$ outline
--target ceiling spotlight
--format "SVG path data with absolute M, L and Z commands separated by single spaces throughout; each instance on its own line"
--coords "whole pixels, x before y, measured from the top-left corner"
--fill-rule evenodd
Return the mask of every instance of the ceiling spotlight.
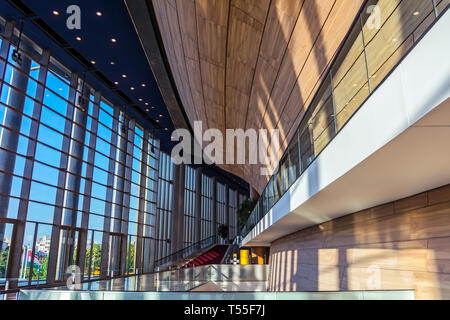
M 146 111 L 147 112 L 151 111 L 147 108 Z
M 415 16 L 417 16 L 421 13 L 419 11 L 415 11 L 413 14 Z
M 146 84 L 144 83 L 141 84 L 142 87 L 146 87 Z
M 115 65 L 115 62 L 113 61 L 110 62 L 111 65 Z
M 114 84 L 117 85 L 120 83 L 116 81 L 115 80 Z
M 127 78 L 127 76 L 128 75 L 124 74 L 123 73 L 122 78 Z
M 159 120 L 157 118 L 156 122 L 159 123 Z
M 52 12 L 54 16 L 55 14 L 56 16 L 59 15 L 59 12 L 55 10 Z
M 77 41 L 81 41 L 82 40 L 81 37 L 77 36 L 76 39 Z
M 165 131 L 168 131 L 168 128 L 164 128 Z
M 111 42 L 116 43 L 117 41 L 117 39 L 113 38 L 112 37 Z
M 134 87 L 130 87 L 131 91 L 132 90 L 136 89 Z
M 150 104 L 147 102 L 144 104 L 147 106 Z
M 162 118 L 164 116 L 161 114 L 159 114 L 159 117 Z
M 95 65 L 97 63 L 95 61 L 91 61 L 91 64 Z
M 142 102 L 144 100 L 141 98 L 139 98 L 139 101 Z
M 102 16 L 102 12 L 97 11 L 96 14 L 98 16 Z

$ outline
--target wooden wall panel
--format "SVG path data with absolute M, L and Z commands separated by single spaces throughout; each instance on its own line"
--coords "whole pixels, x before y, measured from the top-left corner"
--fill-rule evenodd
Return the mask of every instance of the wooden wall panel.
M 293 1 L 273 0 L 270 9 L 266 23 L 257 64 L 255 77 L 251 91 L 250 100 L 248 107 L 249 111 L 246 121 L 246 128 L 250 128 L 259 129 L 265 113 L 267 104 L 269 102 L 273 85 L 276 78 L 293 30 L 303 3 L 303 1 Z
M 195 110 L 196 118 L 191 120 L 191 126 L 194 121 L 201 121 L 208 124 L 206 116 L 200 67 L 198 47 L 197 32 L 196 7 L 195 0 L 177 0 L 176 2 L 178 13 L 178 19 L 181 36 L 183 42 L 185 62 L 187 71 L 188 81 L 184 80 L 184 81 L 189 83 L 193 101 L 193 107 Z
M 177 21 L 177 15 L 173 0 L 154 0 L 153 3 L 158 22 L 161 27 L 160 27 L 162 38 L 165 39 L 164 46 L 169 63 L 173 69 L 173 74 L 175 82 L 180 86 L 179 95 L 190 121 L 196 118 L 194 107 L 190 90 L 186 85 L 186 70 L 184 61 L 184 55 L 180 46 L 180 33 Z
M 450 186 L 450 185 L 415 196 L 343 217 L 291 234 L 272 243 L 270 257 L 271 270 L 269 276 L 271 289 L 278 291 L 325 290 L 385 290 L 414 289 L 416 299 L 450 299 Z
M 294 87 L 287 99 L 287 103 L 283 104 L 283 111 L 281 119 L 287 122 L 280 121 L 276 126 L 280 131 L 285 133 L 283 138 L 284 142 L 281 152 L 285 152 L 284 151 L 304 115 L 302 111 L 308 107 L 312 98 L 324 76 L 339 47 L 348 31 L 363 1 L 361 0 L 337 0 L 326 19 L 311 51 L 297 79 Z M 284 113 L 287 116 L 283 117 Z
M 224 117 L 225 72 L 226 60 L 226 49 L 228 20 L 229 2 L 222 0 L 196 0 L 196 10 L 198 43 L 200 62 L 200 67 L 203 85 L 203 89 L 205 104 L 205 109 L 209 128 L 217 128 L 223 132 L 225 128 Z
M 203 129 L 216 128 L 225 133 L 225 129 L 269 129 L 276 128 L 280 130 L 282 143 L 277 153 L 282 154 L 304 114 L 321 79 L 361 5 L 364 0 L 156 0 L 152 0 L 164 46 L 176 85 L 190 122 L 197 120 L 203 121 Z M 270 177 L 260 175 L 261 165 L 231 165 L 223 164 L 222 168 L 247 180 L 257 192 L 261 193 Z

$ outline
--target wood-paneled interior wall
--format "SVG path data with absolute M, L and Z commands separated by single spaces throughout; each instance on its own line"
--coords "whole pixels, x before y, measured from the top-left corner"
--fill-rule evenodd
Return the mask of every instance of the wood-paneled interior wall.
M 182 103 L 191 124 L 198 120 L 203 121 L 203 129 L 216 128 L 225 133 L 225 129 L 280 129 L 281 146 L 278 151 L 279 155 L 284 152 L 330 63 L 364 0 L 152 0 L 163 43 Z M 231 165 L 223 164 L 222 168 L 245 179 L 260 195 L 270 177 L 260 175 L 260 165 Z
M 378 290 L 415 289 L 415 299 L 450 299 L 450 184 L 443 187 L 390 203 L 339 218 L 292 234 L 277 240 L 271 244 L 269 286 L 270 290 L 279 291 Z

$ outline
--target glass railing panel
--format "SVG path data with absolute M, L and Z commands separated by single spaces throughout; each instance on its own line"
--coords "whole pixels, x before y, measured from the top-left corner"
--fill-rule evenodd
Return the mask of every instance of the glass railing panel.
M 280 172 L 279 172 L 281 183 L 281 194 L 285 194 L 284 193 L 289 187 L 289 156 L 287 153 L 282 159 L 280 163 Z
M 289 160 L 289 186 L 291 186 L 294 182 L 300 175 L 300 167 L 299 150 L 298 137 L 297 133 L 296 133 L 293 138 L 291 143 L 288 148 Z
M 382 21 L 382 27 L 374 36 L 366 40 L 367 68 L 372 81 L 372 89 L 375 89 L 392 69 L 410 49 L 414 42 L 414 32 L 433 11 L 432 1 L 425 0 L 403 0 L 395 9 L 387 19 Z M 363 28 L 364 34 L 374 32 L 367 23 Z
M 311 120 L 313 139 L 314 137 L 314 155 L 317 156 L 325 147 L 335 134 L 334 115 L 331 82 L 329 75 L 325 80 L 312 104 L 313 115 Z
M 356 23 L 349 37 L 350 41 L 345 44 L 343 48 L 342 54 L 337 60 L 331 71 L 333 79 L 333 91 L 335 107 L 337 131 L 341 129 L 361 104 L 364 99 L 369 95 L 367 71 L 365 61 L 363 42 L 360 23 Z
M 369 0 L 362 12 L 363 21 L 365 25 L 364 26 L 364 39 L 366 44 L 370 42 L 376 35 L 379 31 L 379 26 L 382 26 L 385 21 L 387 21 L 392 14 L 400 4 L 403 0 Z M 381 20 L 377 21 L 376 15 L 380 14 L 379 19 Z M 370 14 L 374 14 L 373 16 L 369 18 Z M 377 25 L 379 21 L 379 25 Z M 422 0 L 427 1 L 429 0 Z
M 312 142 L 311 127 L 309 126 L 308 125 L 300 135 L 301 157 L 302 173 L 314 159 L 314 148 Z

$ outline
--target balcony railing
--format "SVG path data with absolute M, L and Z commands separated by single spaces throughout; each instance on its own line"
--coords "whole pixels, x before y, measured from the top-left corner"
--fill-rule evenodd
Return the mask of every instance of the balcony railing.
M 208 238 L 202 240 L 184 248 L 171 254 L 156 261 L 155 264 L 158 267 L 166 265 L 170 263 L 176 262 L 178 260 L 185 258 L 194 253 L 207 247 L 214 245 L 218 243 L 218 236 L 215 235 Z
M 275 173 L 269 181 L 241 233 L 244 238 L 267 213 L 317 157 L 390 73 L 395 68 L 439 17 L 445 13 L 449 6 L 450 0 L 370 0 L 365 2 L 332 63 L 300 124 L 283 156 Z

